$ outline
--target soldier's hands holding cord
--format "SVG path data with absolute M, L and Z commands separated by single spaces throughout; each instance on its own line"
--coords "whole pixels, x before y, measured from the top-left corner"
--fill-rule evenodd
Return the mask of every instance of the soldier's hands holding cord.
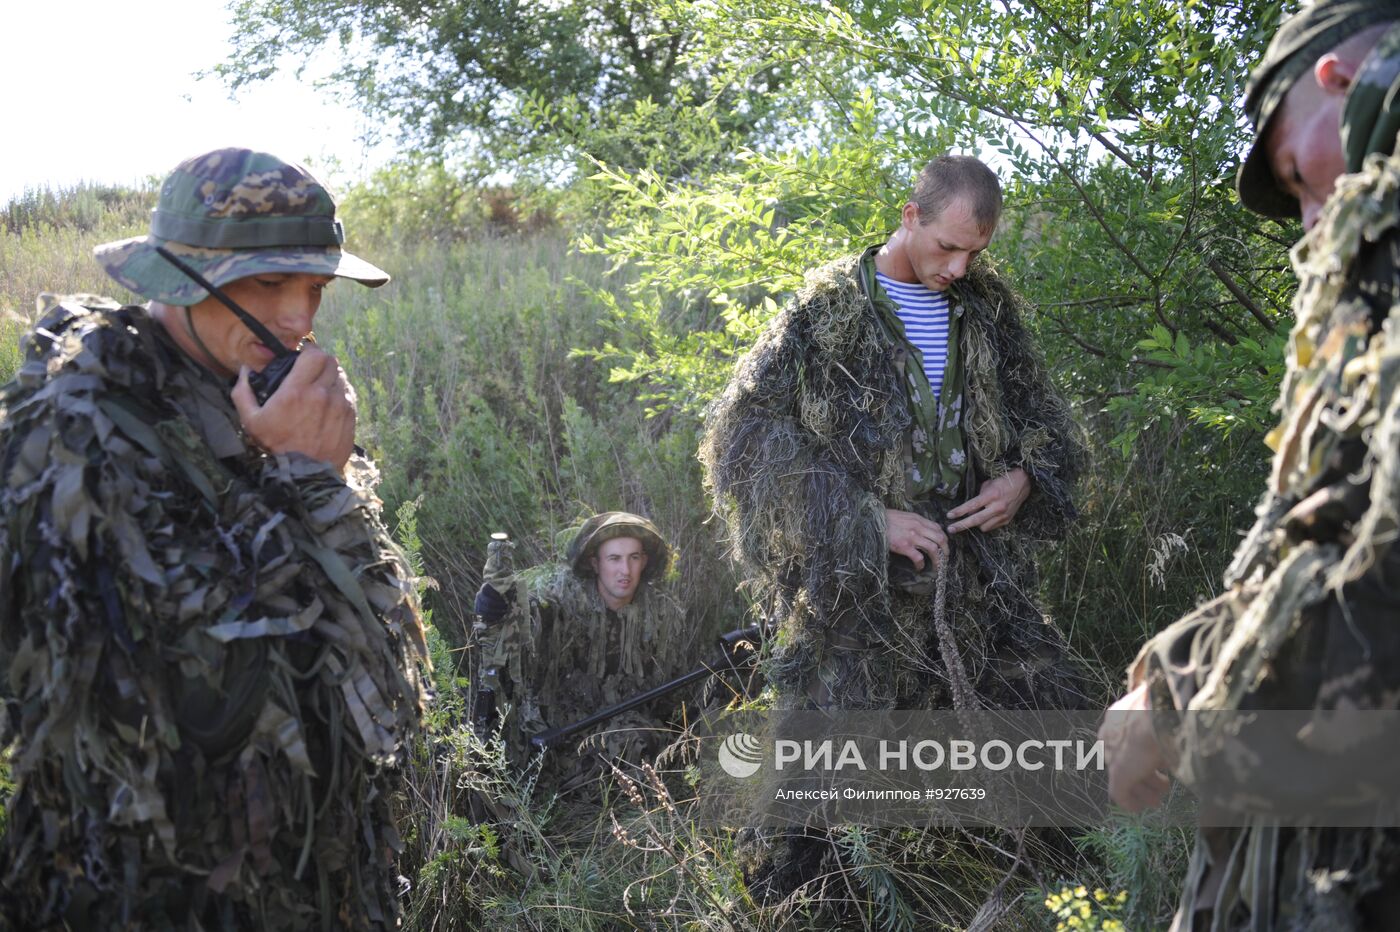
M 916 570 L 923 570 L 926 553 L 933 566 L 938 566 L 947 553 L 948 540 L 943 528 L 935 522 L 915 513 L 894 509 L 886 508 L 886 533 L 889 551 L 908 557 L 913 563 Z
M 248 380 L 249 367 L 243 366 L 231 395 L 244 429 L 255 443 L 271 453 L 297 452 L 329 464 L 342 472 L 353 450 L 356 419 L 356 401 L 353 389 L 335 358 L 314 345 L 304 348 L 286 379 L 264 405 L 259 406 Z
M 976 528 L 986 532 L 1005 526 L 1012 521 L 1031 491 L 1031 479 L 1023 469 L 1015 468 L 1003 475 L 982 483 L 977 496 L 950 510 L 947 516 L 949 520 L 955 522 L 949 525 L 948 533 L 953 534 Z

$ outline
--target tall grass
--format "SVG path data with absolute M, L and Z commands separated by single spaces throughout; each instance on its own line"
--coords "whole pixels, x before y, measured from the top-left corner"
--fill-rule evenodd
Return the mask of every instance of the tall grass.
M 492 531 L 507 531 L 518 543 L 516 558 L 524 566 L 555 557 L 555 538 L 596 511 L 622 509 L 650 515 L 677 549 L 675 586 L 697 622 L 717 632 L 724 624 L 737 625 L 742 609 L 732 597 L 736 583 L 708 529 L 692 426 L 653 420 L 595 364 L 571 355 L 573 347 L 598 345 L 606 336 L 584 292 L 607 283 L 600 261 L 571 253 L 561 233 L 482 239 L 469 242 L 397 243 L 366 237 L 362 252 L 400 277 L 373 292 L 345 282 L 336 285 L 317 324 L 318 338 L 342 361 L 358 390 L 361 414 L 361 442 L 375 454 L 385 474 L 381 492 L 389 508 L 422 496 L 419 523 L 425 566 L 441 585 L 433 597 L 438 626 L 455 646 L 464 636 L 486 543 Z
M 651 515 L 679 550 L 672 582 L 696 623 L 716 631 L 739 625 L 745 610 L 708 515 L 695 456 L 697 422 L 683 416 L 647 417 L 635 385 L 613 382 L 597 360 L 571 352 L 605 343 L 615 325 L 589 294 L 619 287 L 598 258 L 574 254 L 562 229 L 496 236 L 491 211 L 460 210 L 461 226 L 415 233 L 424 219 L 375 209 L 376 197 L 351 195 L 349 247 L 393 273 L 394 281 L 379 290 L 336 282 L 316 320 L 317 340 L 338 356 L 359 391 L 359 440 L 379 462 L 386 508 L 439 588 L 429 592 L 440 697 L 431 734 L 414 755 L 404 810 L 410 927 L 423 930 L 668 928 L 759 929 L 819 927 L 834 915 L 855 925 L 880 928 L 959 928 L 969 922 L 1009 862 L 1003 838 L 950 838 L 939 833 L 847 833 L 835 839 L 843 857 L 794 901 L 769 907 L 747 899 L 735 834 L 696 826 L 683 803 L 684 775 L 631 775 L 607 806 L 575 808 L 556 803 L 461 726 L 465 669 L 459 669 L 486 541 L 494 530 L 511 534 L 520 566 L 554 557 L 558 534 L 597 510 L 624 509 Z M 1083 484 L 1081 524 L 1067 545 L 1046 553 L 1042 582 L 1050 610 L 1098 672 L 1105 696 L 1117 687 L 1123 666 L 1142 639 L 1212 592 L 1263 469 L 1244 435 L 1230 441 L 1182 427 L 1140 437 L 1131 463 L 1101 455 Z M 26 197 L 7 206 L 0 248 L 0 376 L 16 365 L 13 348 L 40 291 L 93 292 L 127 300 L 90 257 L 95 244 L 144 232 L 154 193 L 83 188 Z M 1041 902 L 1052 885 L 1064 881 L 1131 890 L 1134 917 L 1169 915 L 1183 839 L 1113 825 L 1095 828 L 1062 862 L 1064 874 L 1007 885 L 1005 928 L 1053 927 Z

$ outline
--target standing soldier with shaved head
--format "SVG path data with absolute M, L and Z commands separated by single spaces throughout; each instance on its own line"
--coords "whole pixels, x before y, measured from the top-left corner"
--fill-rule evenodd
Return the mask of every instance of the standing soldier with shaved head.
M 781 630 L 768 674 L 785 705 L 828 709 L 1018 707 L 1077 708 L 1087 701 L 1063 639 L 1036 606 L 1035 545 L 1062 536 L 1075 515 L 1071 493 L 1083 456 L 1076 424 L 1053 385 L 1022 321 L 1026 305 L 984 256 L 1000 217 L 1003 196 L 997 176 L 975 157 L 943 156 L 924 167 L 889 242 L 818 268 L 742 361 L 709 414 L 700 453 L 717 509 L 728 521 L 734 552 Z
M 398 836 L 388 810 L 397 770 L 423 712 L 425 643 L 411 572 L 381 521 L 375 467 L 355 450 L 355 396 L 335 359 L 306 341 L 325 289 L 337 276 L 381 286 L 389 276 L 344 249 L 331 195 L 303 168 L 262 152 L 226 148 L 182 162 L 162 185 L 149 235 L 98 247 L 97 259 L 116 280 L 151 303 L 54 301 L 23 341 L 24 365 L 0 395 L 0 721 L 15 783 L 0 851 L 0 915 L 16 929 L 390 929 L 398 927 Z M 218 289 L 250 315 L 246 324 L 208 289 Z M 290 367 L 279 387 L 269 372 L 281 356 Z
M 1299 282 L 1277 427 L 1268 439 L 1275 452 L 1271 476 L 1252 528 L 1226 574 L 1227 591 L 1149 641 L 1129 671 L 1129 690 L 1113 710 L 1194 714 L 1110 715 L 1104 724 L 1113 797 L 1134 812 L 1158 804 L 1174 775 L 1202 796 L 1202 811 L 1229 816 L 1198 832 L 1173 930 L 1388 930 L 1400 928 L 1400 838 L 1394 828 L 1321 828 L 1282 822 L 1277 813 L 1306 786 L 1309 798 L 1364 800 L 1378 792 L 1393 807 L 1400 771 L 1393 733 L 1349 732 L 1358 723 L 1389 721 L 1400 702 L 1400 552 L 1395 542 L 1400 500 L 1400 206 L 1400 1 L 1320 0 L 1283 22 L 1250 81 L 1244 106 L 1258 132 L 1237 178 L 1243 205 L 1273 218 L 1301 217 L 1307 233 L 1291 254 Z M 1210 723 L 1249 721 L 1261 710 L 1306 710 L 1306 722 L 1280 744 L 1243 749 Z

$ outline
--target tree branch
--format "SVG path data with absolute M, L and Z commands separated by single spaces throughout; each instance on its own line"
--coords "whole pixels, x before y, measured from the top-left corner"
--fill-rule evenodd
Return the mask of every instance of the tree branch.
M 1108 358 L 1108 353 L 1103 349 L 1091 344 L 1084 340 L 1075 333 L 1061 320 L 1051 315 L 1046 315 L 1058 325 L 1058 332 L 1067 337 L 1085 351 L 1099 358 Z
M 1233 346 L 1238 344 L 1238 338 L 1236 337 L 1217 322 L 1208 318 L 1202 318 L 1202 324 L 1220 339 L 1228 345 Z
M 1277 330 L 1276 324 L 1271 320 L 1259 306 L 1243 289 L 1235 279 L 1220 263 L 1215 257 L 1210 257 L 1206 262 L 1206 266 L 1221 282 L 1232 295 L 1268 332 L 1273 333 Z
M 1122 295 L 1118 296 L 1108 296 L 1053 302 L 1039 302 L 1034 306 L 1038 309 L 1049 308 L 1064 308 L 1100 305 L 1110 308 L 1126 307 L 1147 302 L 1149 298 L 1143 295 Z
M 1021 118 L 1012 118 L 1016 126 L 1037 144 L 1054 163 L 1061 173 L 1077 191 L 1083 204 L 1089 211 L 1112 243 L 1149 282 L 1155 282 L 1157 276 L 1144 265 L 1134 252 L 1126 246 L 1109 224 L 1106 218 L 1075 175 L 1064 165 L 1057 152 L 1030 129 Z

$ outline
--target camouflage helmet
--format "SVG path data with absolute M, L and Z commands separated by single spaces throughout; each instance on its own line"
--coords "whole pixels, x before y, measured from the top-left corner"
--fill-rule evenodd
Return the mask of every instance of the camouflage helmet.
M 639 540 L 648 558 L 646 567 L 642 574 L 643 582 L 663 576 L 670 562 L 670 549 L 657 528 L 650 520 L 635 514 L 624 512 L 604 512 L 589 518 L 579 529 L 568 549 L 566 559 L 575 575 L 588 580 L 596 576 L 590 562 L 603 542 L 622 537 L 631 537 Z
M 175 168 L 162 185 L 148 235 L 100 245 L 93 252 L 106 271 L 123 286 L 144 297 L 170 305 L 187 306 L 203 300 L 208 293 L 157 254 L 154 247 L 163 245 L 218 286 L 253 275 L 272 273 L 303 273 L 349 278 L 375 288 L 390 280 L 385 272 L 341 248 L 344 236 L 331 195 L 305 168 L 268 153 L 227 147 L 188 159 Z

